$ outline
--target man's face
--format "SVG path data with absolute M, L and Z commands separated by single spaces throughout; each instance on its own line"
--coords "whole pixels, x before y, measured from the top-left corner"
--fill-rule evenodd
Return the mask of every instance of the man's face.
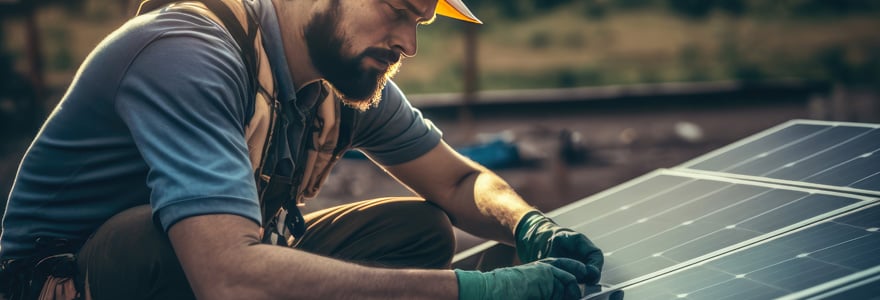
M 413 56 L 416 52 L 416 26 L 433 18 L 436 0 L 353 0 L 349 1 L 329 0 L 328 8 L 313 15 L 303 31 L 312 63 L 319 73 L 335 88 L 337 93 L 347 105 L 361 110 L 365 110 L 378 104 L 381 97 L 381 91 L 385 84 L 397 71 L 401 62 L 401 56 Z

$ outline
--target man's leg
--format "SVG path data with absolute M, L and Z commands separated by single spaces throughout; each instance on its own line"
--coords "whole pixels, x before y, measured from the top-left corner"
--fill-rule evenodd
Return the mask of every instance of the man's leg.
M 387 198 L 353 203 L 305 215 L 308 228 L 305 235 L 296 243 L 296 248 L 327 256 L 374 266 L 397 267 L 448 268 L 453 255 L 455 243 L 450 221 L 442 210 L 418 198 Z M 166 234 L 153 224 L 150 206 L 143 205 L 121 212 L 103 224 L 81 249 L 77 258 L 80 278 L 86 281 L 92 299 L 100 300 L 113 299 L 194 299 L 191 289 Z
M 114 299 L 195 299 L 184 273 L 165 233 L 152 222 L 151 209 L 147 204 L 123 211 L 105 222 L 85 244 L 77 255 L 77 259 L 80 278 L 86 281 L 90 291 L 91 299 L 101 300 Z
M 449 268 L 454 254 L 455 240 L 450 220 L 443 210 L 419 198 L 411 197 L 399 197 L 368 200 L 330 208 L 308 214 L 304 217 L 306 221 L 307 229 L 303 237 L 293 243 L 295 248 L 318 254 L 372 266 L 403 268 L 407 267 L 420 268 Z

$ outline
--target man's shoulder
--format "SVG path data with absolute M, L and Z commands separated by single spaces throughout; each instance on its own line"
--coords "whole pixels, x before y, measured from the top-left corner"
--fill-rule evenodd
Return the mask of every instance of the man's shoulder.
M 103 46 L 109 48 L 125 48 L 131 53 L 137 55 L 138 50 L 146 47 L 158 40 L 168 38 L 176 39 L 181 47 L 200 46 L 205 46 L 223 49 L 223 48 L 236 47 L 234 41 L 224 28 L 208 17 L 191 11 L 158 9 L 130 19 L 106 38 Z
M 159 76 L 170 75 L 169 72 L 201 73 L 201 79 L 211 81 L 210 73 L 220 70 L 224 73 L 217 80 L 229 78 L 242 86 L 242 90 L 248 90 L 246 68 L 239 54 L 239 48 L 235 41 L 223 27 L 207 16 L 192 11 L 159 9 L 133 18 L 104 40 L 103 45 L 97 47 L 98 55 L 94 55 L 96 59 L 111 59 L 118 66 L 123 66 L 123 72 L 129 75 L 136 64 L 138 72 Z

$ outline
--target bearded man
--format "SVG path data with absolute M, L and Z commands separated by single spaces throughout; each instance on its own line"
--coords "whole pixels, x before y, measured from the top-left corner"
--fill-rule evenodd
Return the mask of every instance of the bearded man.
M 454 152 L 442 139 L 440 131 L 412 107 L 391 79 L 404 57 L 416 55 L 416 27 L 432 22 L 437 14 L 480 23 L 460 0 L 227 0 L 170 1 L 152 0 L 142 3 L 140 14 L 107 37 L 86 59 L 69 88 L 25 155 L 10 195 L 0 238 L 0 289 L 8 299 L 295 299 L 391 298 L 410 299 L 575 299 L 582 296 L 578 284 L 597 284 L 603 264 L 602 252 L 583 235 L 559 226 L 526 203 L 499 176 Z M 339 206 L 302 216 L 296 207 L 315 195 L 337 159 L 348 149 L 358 149 L 419 196 L 375 199 Z M 515 246 L 522 265 L 485 272 L 449 269 L 454 249 L 453 225 L 476 235 Z

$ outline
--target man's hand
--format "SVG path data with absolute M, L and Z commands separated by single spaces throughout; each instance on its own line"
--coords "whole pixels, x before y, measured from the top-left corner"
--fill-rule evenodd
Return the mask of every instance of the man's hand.
M 599 280 L 604 261 L 603 253 L 584 235 L 567 228 L 561 227 L 537 211 L 532 211 L 523 217 L 516 228 L 516 247 L 518 256 L 522 262 L 526 263 L 549 257 L 560 258 L 570 258 L 585 264 L 587 273 L 581 282 L 591 285 L 597 284 Z
M 585 265 L 575 260 L 563 258 L 548 258 L 533 263 L 486 272 L 455 270 L 459 286 L 459 300 L 484 299 L 579 299 L 583 296 L 577 283 L 583 281 L 588 272 Z

